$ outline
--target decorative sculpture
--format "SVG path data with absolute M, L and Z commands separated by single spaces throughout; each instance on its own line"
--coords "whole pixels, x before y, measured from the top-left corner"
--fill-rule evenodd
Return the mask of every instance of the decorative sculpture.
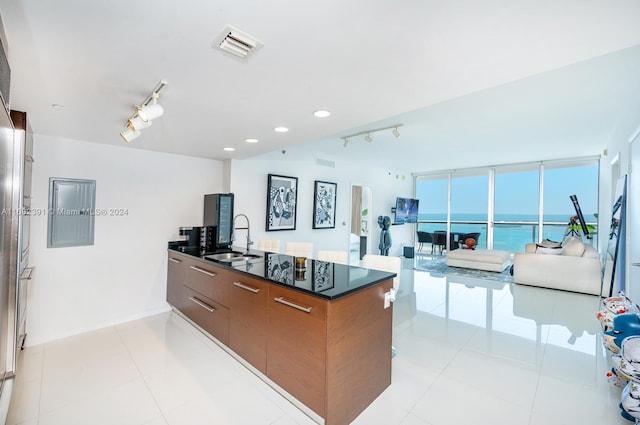
M 379 247 L 380 255 L 388 256 L 390 247 L 391 247 L 392 243 L 390 232 L 391 220 L 389 216 L 379 216 L 377 220 L 378 224 L 381 229 Z

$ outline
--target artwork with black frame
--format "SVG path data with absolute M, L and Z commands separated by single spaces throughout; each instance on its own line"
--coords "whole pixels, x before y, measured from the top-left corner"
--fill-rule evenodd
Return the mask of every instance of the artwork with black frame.
M 313 229 L 322 229 L 335 228 L 336 203 L 337 187 L 337 183 L 322 181 L 314 181 L 314 188 L 313 221 Z
M 297 194 L 298 178 L 270 174 L 268 175 L 267 196 L 266 231 L 292 230 L 296 230 Z
M 312 269 L 312 290 L 316 292 L 321 292 L 330 289 L 334 287 L 334 270 L 335 264 L 331 262 L 316 260 L 314 259 Z

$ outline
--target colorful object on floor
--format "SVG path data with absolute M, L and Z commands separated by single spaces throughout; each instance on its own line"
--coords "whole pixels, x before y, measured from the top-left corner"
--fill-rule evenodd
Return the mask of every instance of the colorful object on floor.
M 604 332 L 604 337 L 603 342 L 605 347 L 614 354 L 618 354 L 622 343 L 625 338 L 636 335 L 640 335 L 640 319 L 636 313 L 624 313 L 613 317 L 613 325 L 612 329 Z
M 605 331 L 611 330 L 613 327 L 613 320 L 615 316 L 630 312 L 631 304 L 623 295 L 618 297 L 612 297 L 606 298 L 603 302 L 604 309 L 597 312 L 596 316 Z
M 631 380 L 625 387 L 622 392 L 621 399 L 622 416 L 630 420 L 635 420 L 636 424 L 639 424 L 640 414 L 640 384 Z M 630 416 L 633 419 L 629 419 Z

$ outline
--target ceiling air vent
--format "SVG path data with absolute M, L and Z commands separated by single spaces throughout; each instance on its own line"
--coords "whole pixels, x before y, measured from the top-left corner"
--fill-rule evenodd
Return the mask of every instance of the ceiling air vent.
M 227 25 L 214 43 L 215 46 L 226 52 L 241 58 L 245 59 L 256 51 L 262 47 L 263 43 L 251 36 L 231 26 Z

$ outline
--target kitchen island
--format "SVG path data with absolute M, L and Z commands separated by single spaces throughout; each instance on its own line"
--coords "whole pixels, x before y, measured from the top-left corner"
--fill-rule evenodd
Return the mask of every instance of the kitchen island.
M 395 274 L 311 259 L 306 259 L 305 269 L 296 269 L 294 257 L 252 250 L 253 257 L 242 261 L 213 261 L 211 257 L 192 252 L 170 243 L 168 253 L 167 300 L 172 307 L 260 377 L 293 402 L 315 420 L 330 425 L 350 424 L 391 382 L 392 305 L 385 305 L 385 293 L 390 291 Z

